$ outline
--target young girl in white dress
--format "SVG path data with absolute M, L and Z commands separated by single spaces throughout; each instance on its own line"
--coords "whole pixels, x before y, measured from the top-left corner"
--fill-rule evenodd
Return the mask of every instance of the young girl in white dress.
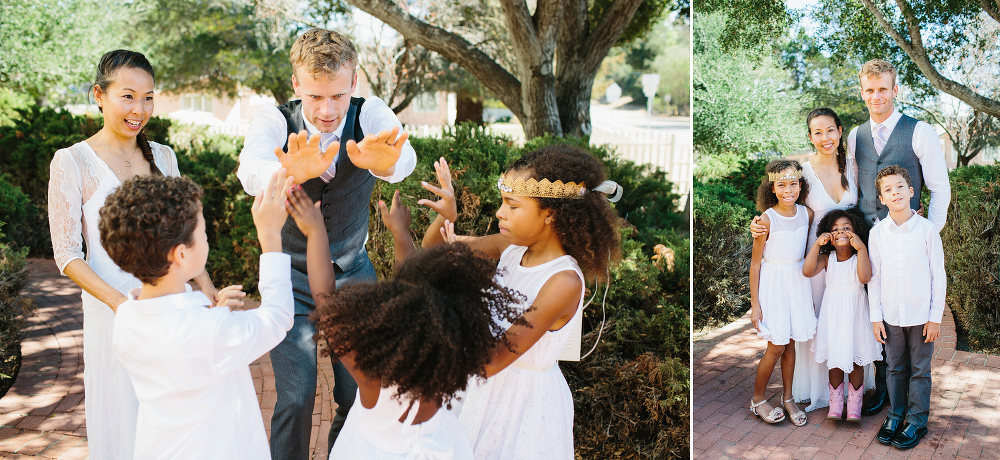
M 517 294 L 500 286 L 494 279 L 496 268 L 462 243 L 443 245 L 406 258 L 415 250 L 409 233 L 409 211 L 401 206 L 397 190 L 392 211 L 383 208 L 382 218 L 393 233 L 397 260 L 395 278 L 381 282 L 352 284 L 335 290 L 335 279 L 322 215 L 300 189 L 290 193 L 288 211 L 308 239 L 307 258 L 310 288 L 317 306 L 311 318 L 317 325 L 316 341 L 325 340 L 327 346 L 322 353 L 337 356 L 358 384 L 357 398 L 330 453 L 330 459 L 405 460 L 472 459 L 472 449 L 456 416 L 441 406 L 449 406 L 456 392 L 464 390 L 471 376 L 484 376 L 494 349 L 510 345 L 496 338 L 501 332 L 493 321 L 494 316 L 517 322 Z
M 811 349 L 815 354 L 815 362 L 824 363 L 829 373 L 829 419 L 842 419 L 844 410 L 844 372 L 848 373 L 847 421 L 860 421 L 864 388 L 864 371 L 862 366 L 881 359 L 881 349 L 871 332 L 867 294 L 863 286 L 871 279 L 872 270 L 864 240 L 858 233 L 864 234 L 864 219 L 856 212 L 835 209 L 821 219 L 818 226 L 819 235 L 806 257 L 802 271 L 805 276 L 814 277 L 825 271 L 826 287 L 823 296 L 816 336 Z
M 84 318 L 84 380 L 86 425 L 90 458 L 111 459 L 132 459 L 138 404 L 126 371 L 115 360 L 111 348 L 115 308 L 127 299 L 125 293 L 142 285 L 141 281 L 116 266 L 101 246 L 98 228 L 99 211 L 108 195 L 125 181 L 135 176 L 156 174 L 179 177 L 176 157 L 169 147 L 146 140 L 143 128 L 153 112 L 154 71 L 148 60 L 140 53 L 124 50 L 107 52 L 100 60 L 93 89 L 95 100 L 104 117 L 103 129 L 89 139 L 56 152 L 51 162 L 48 190 L 48 211 L 54 258 L 60 270 L 83 289 L 82 299 Z M 205 272 L 195 278 L 208 297 L 214 300 L 217 292 Z M 88 254 L 82 253 L 85 240 Z
M 583 308 L 584 272 L 590 277 L 604 276 L 611 261 L 619 257 L 620 242 L 615 223 L 616 218 L 606 195 L 621 188 L 606 179 L 603 165 L 594 157 L 576 147 L 555 145 L 532 152 L 517 160 L 497 181 L 503 202 L 497 214 L 500 233 L 483 237 L 453 237 L 454 221 L 457 215 L 450 172 L 443 158 L 435 164 L 441 188 L 424 183 L 425 187 L 441 197 L 439 201 L 420 200 L 440 214 L 425 233 L 424 247 L 434 246 L 446 238 L 455 238 L 499 261 L 497 278 L 499 283 L 524 295 L 520 317 L 527 325 L 497 318 L 513 348 L 497 347 L 487 368 L 487 381 L 469 388 L 459 417 L 472 444 L 476 459 L 527 459 L 568 460 L 574 458 L 573 437 L 573 402 L 569 387 L 556 363 L 574 328 L 579 326 Z
M 765 169 L 767 174 L 758 189 L 756 205 L 763 214 L 760 221 L 768 230 L 765 236 L 754 239 L 750 273 L 751 303 L 751 320 L 759 335 L 768 341 L 766 351 L 759 362 L 750 407 L 752 412 L 768 423 L 776 423 L 785 419 L 785 410 L 794 425 L 803 426 L 807 421 L 806 414 L 795 405 L 791 387 L 796 358 L 794 342 L 812 339 L 816 330 L 816 319 L 812 306 L 811 287 L 807 278 L 802 275 L 802 264 L 806 246 L 807 235 L 813 212 L 801 204 L 809 193 L 809 184 L 802 179 L 802 167 L 794 160 L 781 159 L 769 162 Z M 768 404 L 765 391 L 772 372 L 780 358 L 783 388 L 782 400 L 784 409 Z

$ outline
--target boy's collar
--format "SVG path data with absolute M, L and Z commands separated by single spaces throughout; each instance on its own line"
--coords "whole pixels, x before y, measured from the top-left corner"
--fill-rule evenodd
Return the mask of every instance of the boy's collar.
M 895 221 L 890 214 L 886 216 L 886 220 L 890 221 L 890 225 L 891 225 L 904 230 L 910 230 L 915 222 L 916 217 L 918 216 L 915 210 L 909 209 L 911 213 L 910 217 L 900 225 L 897 225 Z

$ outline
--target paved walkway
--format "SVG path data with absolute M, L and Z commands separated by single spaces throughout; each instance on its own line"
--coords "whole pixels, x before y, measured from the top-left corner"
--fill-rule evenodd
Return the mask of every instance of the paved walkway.
M 903 451 L 878 443 L 874 438 L 886 415 L 886 410 L 875 416 L 863 417 L 861 423 L 835 422 L 826 420 L 826 408 L 810 412 L 807 426 L 796 427 L 787 421 L 771 426 L 761 421 L 748 411 L 757 363 L 767 343 L 756 337 L 747 314 L 732 324 L 694 339 L 693 453 L 695 458 L 710 460 L 736 458 L 759 459 L 846 459 L 873 458 L 906 459 L 1000 458 L 1000 356 L 956 351 L 955 325 L 950 309 L 946 309 L 932 364 L 932 389 L 929 433 L 914 449 Z M 780 399 L 772 396 L 781 391 L 779 365 L 773 374 L 766 393 L 775 403 Z
M 22 367 L 14 385 L 0 401 L 0 458 L 30 458 L 88 459 L 84 406 L 81 291 L 71 280 L 60 275 L 53 261 L 34 259 L 29 261 L 31 272 L 29 283 L 23 294 L 34 296 L 38 303 L 38 312 L 24 325 L 25 339 L 22 344 Z M 326 459 L 328 454 L 327 439 L 334 404 L 332 400 L 333 373 L 329 358 L 321 358 L 312 428 L 311 445 L 313 459 Z M 275 401 L 274 379 L 269 359 L 267 354 L 250 366 L 261 407 L 262 416 L 269 436 L 270 421 Z

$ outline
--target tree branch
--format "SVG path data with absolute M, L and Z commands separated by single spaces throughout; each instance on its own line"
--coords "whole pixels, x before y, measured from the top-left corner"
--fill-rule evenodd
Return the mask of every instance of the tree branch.
M 985 12 L 991 17 L 998 22 L 1000 22 L 1000 0 L 995 0 L 992 2 L 989 0 L 979 0 L 979 3 Z
M 908 42 L 888 21 L 880 9 L 870 0 L 862 0 L 867 9 L 875 16 L 879 25 L 897 44 L 909 57 L 934 87 L 963 101 L 973 108 L 990 114 L 996 117 L 1000 117 L 1000 101 L 985 97 L 977 93 L 968 87 L 945 77 L 935 68 L 922 45 L 921 35 L 918 20 L 905 0 L 895 0 L 899 5 L 911 37 L 915 37 L 914 42 Z
M 474 76 L 511 110 L 517 116 L 523 119 L 524 112 L 521 97 L 521 82 L 486 54 L 458 35 L 428 24 L 411 15 L 389 0 L 346 0 L 351 4 L 384 22 L 406 37 L 458 64 Z
M 621 35 L 624 29 L 632 19 L 643 0 L 615 0 L 612 4 L 604 13 L 597 23 L 593 30 L 586 39 L 583 47 L 588 53 L 585 59 L 586 70 L 597 69 L 610 49 Z

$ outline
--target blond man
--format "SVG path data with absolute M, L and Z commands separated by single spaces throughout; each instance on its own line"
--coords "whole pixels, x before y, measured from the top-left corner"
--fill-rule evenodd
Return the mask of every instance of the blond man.
M 377 281 L 375 272 L 364 247 L 368 234 L 369 202 L 376 178 L 393 183 L 401 181 L 414 170 L 416 155 L 392 110 L 379 98 L 350 97 L 357 85 L 357 53 L 354 44 L 344 35 L 324 29 L 312 29 L 300 36 L 293 45 L 290 55 L 293 68 L 292 83 L 298 99 L 274 108 L 265 108 L 255 114 L 248 129 L 237 175 L 248 194 L 255 195 L 275 171 L 283 167 L 313 200 L 321 203 L 338 287 L 355 282 Z M 306 238 L 290 218 L 282 229 L 283 251 L 291 256 L 291 272 L 295 302 L 295 322 L 285 339 L 270 352 L 277 397 L 271 425 L 271 455 L 275 460 L 308 458 L 316 384 L 316 346 L 312 339 L 315 329 L 307 317 L 315 307 L 310 293 L 306 267 Z M 339 362 L 334 362 L 336 412 L 328 439 L 331 447 L 355 398 L 356 384 Z
M 889 208 L 880 201 L 876 178 L 879 171 L 889 165 L 898 165 L 907 171 L 915 192 L 909 200 L 909 207 L 915 210 L 920 209 L 920 191 L 925 184 L 931 195 L 926 216 L 938 231 L 944 227 L 950 198 L 950 187 L 947 168 L 937 133 L 931 125 L 900 113 L 893 105 L 899 90 L 896 83 L 897 71 L 888 61 L 874 59 L 865 63 L 859 71 L 862 98 L 870 114 L 870 120 L 850 132 L 848 139 L 848 152 L 858 162 L 859 206 L 870 226 L 888 217 Z M 876 391 L 865 403 L 862 412 L 865 416 L 879 413 L 889 400 L 886 382 L 886 364 L 884 360 L 875 362 L 876 373 L 875 377 Z

